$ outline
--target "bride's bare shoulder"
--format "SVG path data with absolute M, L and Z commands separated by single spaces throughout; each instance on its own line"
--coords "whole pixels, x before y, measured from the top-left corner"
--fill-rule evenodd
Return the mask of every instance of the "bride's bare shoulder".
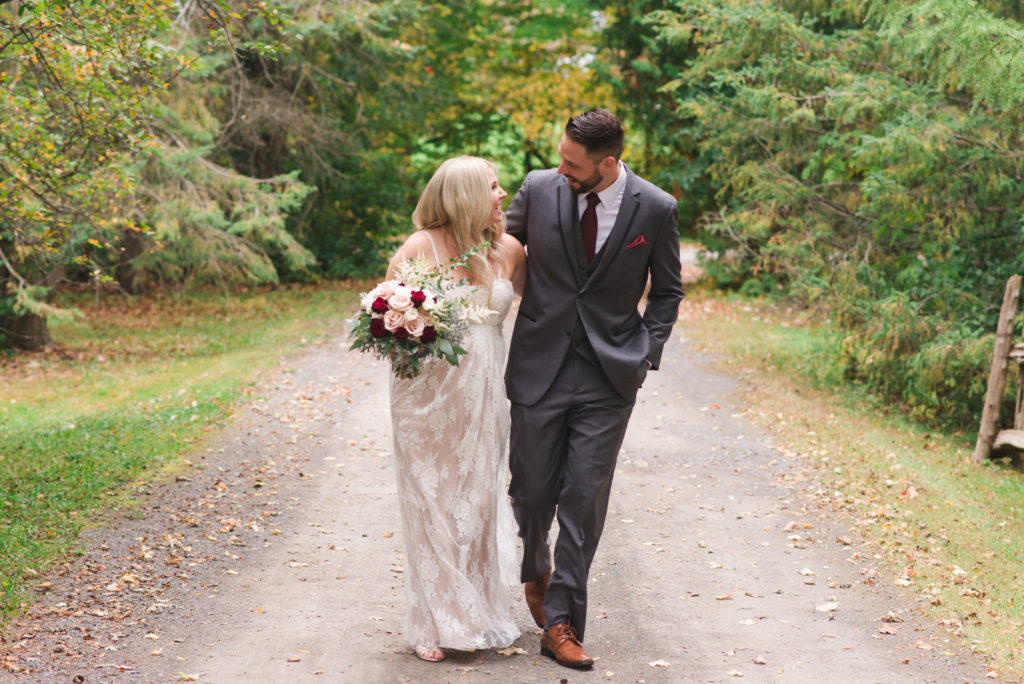
M 410 235 L 396 251 L 390 260 L 387 272 L 387 278 L 392 277 L 400 264 L 411 259 L 420 258 L 425 258 L 433 262 L 435 261 L 435 251 L 428 235 L 422 230 L 417 230 Z
M 525 254 L 523 246 L 519 241 L 508 233 L 503 233 L 500 239 L 500 244 L 503 250 L 511 256 L 517 258 L 521 255 Z
M 431 238 L 426 230 L 417 230 L 408 237 L 399 250 L 405 254 L 405 258 L 414 258 L 419 256 L 423 256 L 433 259 L 433 251 Z M 435 243 L 438 238 L 434 237 Z

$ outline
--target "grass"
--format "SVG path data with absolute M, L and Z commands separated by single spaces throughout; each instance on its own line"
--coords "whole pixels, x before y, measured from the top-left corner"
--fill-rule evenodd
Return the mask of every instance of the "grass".
M 1021 678 L 1024 668 L 1024 475 L 1000 461 L 978 466 L 970 462 L 977 426 L 965 425 L 954 434 L 943 434 L 911 421 L 856 388 L 842 383 L 834 359 L 843 335 L 803 313 L 753 301 L 698 294 L 685 303 L 681 324 L 686 335 L 719 357 L 722 366 L 751 380 L 742 398 L 753 418 L 772 431 L 784 448 L 800 456 L 822 485 L 817 495 L 848 524 L 880 564 L 877 582 L 893 582 L 912 591 L 916 604 L 984 656 L 999 677 Z
M 0 527 L 0 624 L 24 606 L 34 577 L 57 558 L 74 551 L 79 530 L 101 517 L 103 508 L 123 498 L 134 480 L 157 477 L 229 420 L 236 407 L 251 391 L 260 372 L 279 363 L 283 356 L 339 328 L 339 322 L 356 308 L 355 290 L 338 287 L 289 289 L 234 295 L 203 295 L 187 298 L 126 299 L 112 295 L 93 310 L 91 300 L 73 298 L 66 304 L 77 304 L 88 311 L 83 321 L 54 323 L 50 331 L 58 344 L 48 352 L 10 356 L 0 366 L 0 507 L 5 524 Z

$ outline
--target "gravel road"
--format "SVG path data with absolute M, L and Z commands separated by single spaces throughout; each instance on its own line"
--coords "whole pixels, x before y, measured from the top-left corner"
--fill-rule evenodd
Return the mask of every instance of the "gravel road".
M 846 521 L 815 503 L 813 473 L 800 459 L 777 448 L 744 418 L 744 404 L 755 401 L 738 380 L 715 372 L 679 325 L 665 353 L 661 371 L 651 374 L 641 392 L 619 461 L 607 526 L 593 567 L 587 651 L 600 659 L 592 672 L 572 672 L 539 655 L 539 637 L 518 589 L 515 594 L 520 653 L 454 653 L 442 664 L 421 663 L 402 638 L 403 572 L 384 365 L 350 353 L 339 328 L 337 338 L 308 347 L 262 379 L 258 399 L 167 481 L 136 483 L 140 505 L 115 511 L 107 524 L 84 535 L 84 555 L 42 578 L 37 604 L 8 628 L 0 681 L 27 682 L 377 683 L 694 682 L 982 682 L 987 668 L 940 626 L 922 617 L 914 598 L 892 584 L 893 572 L 869 556 Z

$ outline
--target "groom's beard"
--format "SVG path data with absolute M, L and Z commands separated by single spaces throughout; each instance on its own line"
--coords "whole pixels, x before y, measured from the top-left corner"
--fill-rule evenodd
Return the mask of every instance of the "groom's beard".
M 574 193 L 579 194 L 586 193 L 604 180 L 599 171 L 595 169 L 594 174 L 583 180 L 576 179 L 575 177 L 567 175 L 565 177 L 569 184 L 570 188 Z

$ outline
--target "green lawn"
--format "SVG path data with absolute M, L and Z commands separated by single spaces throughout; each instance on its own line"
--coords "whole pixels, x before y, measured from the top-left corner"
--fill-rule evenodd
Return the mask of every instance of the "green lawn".
M 34 576 L 51 561 L 75 550 L 78 530 L 96 520 L 104 506 L 125 498 L 134 479 L 158 477 L 199 446 L 208 433 L 225 424 L 252 388 L 257 375 L 305 345 L 342 329 L 342 320 L 353 313 L 358 302 L 356 290 L 333 286 L 241 294 L 130 300 L 112 294 L 94 310 L 91 299 L 71 300 L 87 313 L 81 321 L 55 323 L 50 329 L 57 346 L 47 352 L 10 355 L 0 366 L 0 503 L 4 524 L 0 526 L 0 624 L 22 606 Z

